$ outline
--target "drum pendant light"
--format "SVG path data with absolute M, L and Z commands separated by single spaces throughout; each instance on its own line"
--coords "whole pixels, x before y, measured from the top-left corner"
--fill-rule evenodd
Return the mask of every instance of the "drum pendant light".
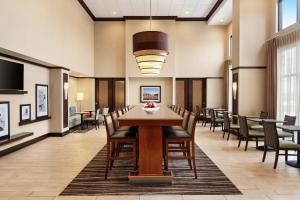
M 158 31 L 151 31 L 152 20 L 151 7 L 152 2 L 150 1 L 150 31 L 139 32 L 133 35 L 133 53 L 142 75 L 149 76 L 154 76 L 159 75 L 162 66 L 166 61 L 166 57 L 168 54 L 168 36 L 166 33 Z

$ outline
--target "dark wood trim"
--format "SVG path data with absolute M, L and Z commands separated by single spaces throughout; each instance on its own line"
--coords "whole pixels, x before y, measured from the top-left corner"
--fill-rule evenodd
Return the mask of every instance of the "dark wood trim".
M 96 17 L 89 8 L 83 0 L 78 0 L 78 1 L 91 18 L 94 21 L 116 21 L 135 20 L 146 20 L 150 19 L 150 16 L 133 16 L 113 17 Z M 189 18 L 174 16 L 153 16 L 152 19 L 155 20 L 167 20 L 186 21 L 208 21 L 209 19 L 219 7 L 223 1 L 224 0 L 218 0 L 206 17 L 197 17 L 193 18 L 187 17 Z
M 239 66 L 231 69 L 232 71 L 240 69 L 265 69 L 268 67 L 264 66 Z
M 25 121 L 23 122 L 19 122 L 19 126 L 22 126 L 38 122 L 48 120 L 52 118 L 49 116 L 45 116 L 47 117 L 40 117 L 36 119 L 32 120 Z
M 210 18 L 212 16 L 222 3 L 224 1 L 222 0 L 218 0 L 214 6 L 208 14 L 206 18 L 206 20 L 207 22 Z
M 80 4 L 91 18 L 91 19 L 95 21 L 96 18 L 89 8 L 84 1 L 85 0 L 78 0 L 78 1 Z
M 52 132 L 47 135 L 50 137 L 63 137 L 69 134 L 71 132 L 68 130 L 60 133 L 58 132 Z
M 15 95 L 19 95 L 28 94 L 28 91 L 20 90 L 0 90 L 0 94 L 4 94 Z
M 19 111 L 20 115 L 20 122 L 24 122 L 22 123 L 26 122 L 31 121 L 31 104 L 22 104 L 19 106 L 20 112 Z M 22 120 L 22 107 L 24 107 L 25 106 L 29 106 L 29 119 L 25 120 Z
M 69 100 L 68 96 L 65 99 L 65 96 L 69 94 L 68 93 L 68 90 L 66 95 L 66 92 L 63 85 L 68 84 L 69 80 L 68 74 L 67 73 L 63 73 L 63 83 L 62 87 L 63 93 L 63 100 L 62 98 L 63 104 L 63 128 L 67 128 L 69 126 L 69 122 L 68 109 L 69 109 L 68 106 L 68 98 Z
M 58 66 L 42 61 L 25 55 L 8 50 L 1 48 L 0 49 L 0 56 L 10 59 L 17 60 L 17 61 L 26 63 L 49 69 L 61 69 L 63 70 L 70 71 L 70 69 L 64 67 Z
M 179 21 L 207 21 L 207 18 L 205 17 L 200 17 L 190 18 L 176 17 L 176 19 L 174 20 Z
M 1 151 L 0 152 L 0 157 L 4 156 L 5 155 L 9 154 L 21 149 L 30 145 L 38 142 L 47 138 L 48 136 L 49 138 L 48 134 L 44 134 L 46 135 L 43 135 L 33 139 L 19 144 L 8 148 Z
M 232 90 L 232 111 L 234 115 L 237 115 L 239 113 L 238 108 L 239 98 L 238 94 L 239 96 L 239 85 L 238 78 L 239 80 L 239 75 L 238 73 L 234 73 L 233 75 L 232 73 L 232 80 L 233 84 L 235 82 L 237 82 L 237 88 L 236 95 L 236 99 L 234 99 L 234 93 Z M 237 123 L 237 119 L 234 118 L 233 121 L 235 123 Z M 233 88 L 230 89 L 233 90 Z
M 224 79 L 224 77 L 206 77 L 206 79 Z
M 3 140 L 0 141 L 0 146 L 1 146 L 14 142 L 18 140 L 20 140 L 26 137 L 31 136 L 34 134 L 31 132 L 23 132 L 21 133 L 20 133 L 13 135 L 7 139 Z

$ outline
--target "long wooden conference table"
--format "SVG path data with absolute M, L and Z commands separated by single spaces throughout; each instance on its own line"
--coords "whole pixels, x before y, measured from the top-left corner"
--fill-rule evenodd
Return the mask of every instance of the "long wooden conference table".
M 121 126 L 139 126 L 138 140 L 139 138 L 139 151 L 138 172 L 131 172 L 128 177 L 130 183 L 171 183 L 173 176 L 171 172 L 164 172 L 162 164 L 163 160 L 163 138 L 162 127 L 164 126 L 181 125 L 183 118 L 177 114 L 167 107 L 161 105 L 160 109 L 153 113 L 148 113 L 144 110 L 142 106 L 136 106 L 123 115 L 119 117 L 119 122 Z

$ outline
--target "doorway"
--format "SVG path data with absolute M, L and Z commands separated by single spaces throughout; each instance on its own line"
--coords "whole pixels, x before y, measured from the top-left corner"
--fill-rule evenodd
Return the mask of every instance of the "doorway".
M 182 107 L 191 111 L 196 112 L 196 106 L 198 106 L 201 108 L 206 107 L 206 79 L 204 78 L 177 78 L 176 81 L 176 105 Z
M 96 78 L 95 81 L 95 95 L 96 109 L 102 107 L 108 107 L 110 112 L 120 108 L 124 107 L 126 105 L 125 98 L 126 93 L 125 84 L 125 78 Z

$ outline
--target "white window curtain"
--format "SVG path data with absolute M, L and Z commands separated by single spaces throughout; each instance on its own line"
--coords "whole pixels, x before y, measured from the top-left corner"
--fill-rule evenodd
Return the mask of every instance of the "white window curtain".
M 296 124 L 300 126 L 300 66 L 300 42 L 298 42 L 280 47 L 278 50 L 277 59 L 278 57 L 277 84 L 277 119 L 283 119 L 285 115 L 295 116 L 297 117 Z

